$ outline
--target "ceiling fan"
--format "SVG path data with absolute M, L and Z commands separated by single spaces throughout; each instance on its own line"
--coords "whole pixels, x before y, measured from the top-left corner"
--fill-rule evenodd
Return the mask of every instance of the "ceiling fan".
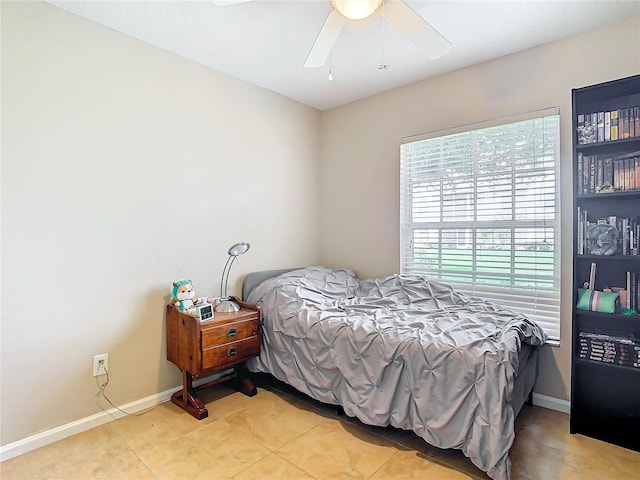
M 325 64 L 338 37 L 347 21 L 357 21 L 366 19 L 375 14 L 379 14 L 395 28 L 424 50 L 427 56 L 432 59 L 438 58 L 449 50 L 451 43 L 402 0 L 330 0 L 333 7 L 325 21 L 304 64 L 305 69 L 319 67 Z M 215 5 L 223 6 L 255 0 L 212 0 Z

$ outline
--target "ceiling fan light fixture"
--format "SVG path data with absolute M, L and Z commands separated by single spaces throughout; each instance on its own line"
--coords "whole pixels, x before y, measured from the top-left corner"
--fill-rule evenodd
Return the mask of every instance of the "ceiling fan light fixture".
M 359 20 L 364 19 L 372 15 L 384 0 L 330 0 L 337 11 L 345 17 L 351 20 Z

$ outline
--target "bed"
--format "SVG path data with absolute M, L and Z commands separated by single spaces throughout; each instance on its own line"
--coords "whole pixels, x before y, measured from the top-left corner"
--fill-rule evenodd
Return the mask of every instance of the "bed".
M 446 285 L 414 276 L 393 275 L 380 278 L 359 280 L 352 270 L 314 266 L 291 270 L 277 270 L 248 274 L 243 285 L 243 299 L 260 305 L 263 319 L 263 342 L 260 356 L 248 361 L 249 371 L 267 373 L 319 401 L 341 406 L 345 413 L 371 425 L 395 427 L 413 431 L 435 447 L 460 449 L 479 468 L 495 480 L 508 480 L 510 476 L 509 450 L 514 440 L 514 420 L 533 389 L 537 373 L 538 346 L 544 344 L 547 336 L 538 325 L 524 317 L 477 298 L 467 296 Z

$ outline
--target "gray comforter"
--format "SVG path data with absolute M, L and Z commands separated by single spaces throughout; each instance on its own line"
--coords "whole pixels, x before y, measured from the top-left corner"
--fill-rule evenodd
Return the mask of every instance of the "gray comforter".
M 514 414 L 510 404 L 521 341 L 540 346 L 547 339 L 543 330 L 525 317 L 479 299 L 466 296 L 445 285 L 415 277 L 395 275 L 383 278 L 358 280 L 352 271 L 310 267 L 267 280 L 255 288 L 247 301 L 261 305 L 264 320 L 263 347 L 260 356 L 248 362 L 250 370 L 269 373 L 319 401 L 341 405 L 346 413 L 367 424 L 411 429 L 434 447 L 461 449 L 472 462 L 494 479 L 505 480 L 510 476 L 509 450 L 514 438 Z

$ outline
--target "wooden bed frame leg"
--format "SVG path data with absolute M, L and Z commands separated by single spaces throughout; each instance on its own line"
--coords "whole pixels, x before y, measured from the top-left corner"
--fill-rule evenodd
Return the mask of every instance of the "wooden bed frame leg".
M 172 395 L 171 400 L 173 403 L 182 408 L 197 419 L 200 420 L 208 417 L 208 411 L 199 397 L 193 387 L 193 377 L 190 373 L 183 371 L 183 388 Z

